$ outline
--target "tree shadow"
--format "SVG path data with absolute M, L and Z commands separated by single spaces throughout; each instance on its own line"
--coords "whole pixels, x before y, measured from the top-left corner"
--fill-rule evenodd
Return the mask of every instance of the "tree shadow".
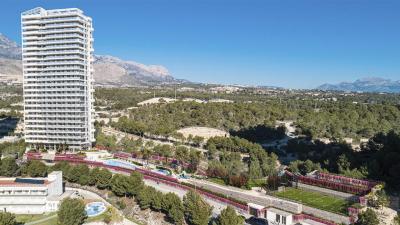
M 5 136 L 7 136 L 16 129 L 19 119 L 17 118 L 10 117 L 6 117 L 4 118 L 0 118 L 0 139 L 4 137 Z
M 281 126 L 277 127 L 264 125 L 256 125 L 258 126 L 249 127 L 238 130 L 237 131 L 233 130 L 230 131 L 230 135 L 235 136 L 246 139 L 253 142 L 262 143 L 274 140 L 282 139 L 286 136 L 285 134 L 286 130 L 285 127 Z

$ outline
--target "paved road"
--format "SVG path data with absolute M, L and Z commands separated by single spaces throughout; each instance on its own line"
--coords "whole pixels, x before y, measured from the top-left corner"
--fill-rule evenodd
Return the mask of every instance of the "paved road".
M 176 194 L 182 199 L 184 195 L 185 195 L 187 191 L 182 189 L 170 186 L 160 182 L 158 183 L 152 180 L 144 180 L 145 184 L 149 186 L 151 186 L 160 191 L 164 193 L 167 193 L 172 192 Z M 219 214 L 220 214 L 221 210 L 222 210 L 228 206 L 229 205 L 209 198 L 205 198 L 205 199 L 208 203 L 214 207 L 213 210 L 213 215 L 216 216 Z M 251 215 L 245 214 L 242 215 L 246 217 L 246 218 L 250 216 Z
M 301 213 L 301 205 L 297 203 L 284 200 L 276 198 L 272 196 L 265 195 L 264 193 L 253 191 L 240 189 L 235 187 L 219 185 L 211 182 L 197 179 L 189 179 L 189 182 L 196 186 L 205 188 L 212 191 L 223 194 L 227 196 L 233 197 L 240 200 L 253 203 L 267 207 L 271 206 L 271 204 L 276 204 L 277 201 L 283 204 L 278 205 L 274 205 L 274 207 L 284 209 L 282 210 L 290 211 L 294 213 Z

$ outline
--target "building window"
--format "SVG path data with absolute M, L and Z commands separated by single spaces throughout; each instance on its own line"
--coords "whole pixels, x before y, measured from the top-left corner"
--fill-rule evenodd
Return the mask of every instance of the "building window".
M 258 212 L 257 209 L 254 208 L 250 208 L 249 212 L 250 210 L 249 214 L 250 212 L 250 215 L 252 215 L 257 217 L 258 216 Z
M 286 225 L 286 217 L 282 216 L 282 224 L 285 224 Z
M 278 223 L 280 223 L 280 215 L 278 214 L 276 214 L 276 220 L 274 220 Z

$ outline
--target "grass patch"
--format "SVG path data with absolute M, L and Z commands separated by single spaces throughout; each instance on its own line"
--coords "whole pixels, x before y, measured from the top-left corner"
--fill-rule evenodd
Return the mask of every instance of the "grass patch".
M 274 194 L 278 197 L 284 198 L 292 200 L 303 203 L 305 205 L 323 210 L 341 214 L 347 215 L 348 211 L 347 209 L 351 204 L 350 202 L 343 199 L 321 194 L 322 193 L 307 191 L 303 190 L 294 188 L 286 188 L 286 190 L 281 192 L 275 192 Z
M 226 185 L 224 180 L 220 178 L 207 178 L 207 182 L 208 181 L 221 185 Z
M 248 186 L 252 188 L 253 187 L 264 187 L 266 184 L 266 179 L 251 179 L 250 181 L 249 179 Z
M 98 222 L 102 221 L 105 222 L 108 220 L 111 222 L 118 222 L 123 220 L 123 216 L 122 218 L 115 209 L 111 207 L 108 207 L 105 212 L 104 212 L 101 214 L 94 217 L 88 217 L 85 221 L 85 223 L 94 222 Z
M 56 212 L 52 212 L 54 213 L 37 214 L 32 215 L 28 214 L 24 214 L 16 215 L 15 214 L 17 223 L 22 224 L 29 222 L 33 222 L 42 219 L 52 216 L 56 214 Z
M 58 225 L 58 217 L 54 217 L 56 218 L 53 218 L 49 220 L 43 221 L 45 222 L 40 223 L 40 225 Z

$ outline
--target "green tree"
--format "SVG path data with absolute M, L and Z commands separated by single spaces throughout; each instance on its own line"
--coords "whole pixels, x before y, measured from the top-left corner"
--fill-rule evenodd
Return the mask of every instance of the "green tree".
M 7 212 L 0 212 L 0 224 L 3 225 L 15 225 L 17 224 L 16 219 L 14 214 Z
M 45 177 L 47 173 L 47 167 L 43 162 L 35 160 L 31 161 L 29 161 L 23 172 L 25 174 L 26 174 L 31 177 Z
M 156 192 L 154 188 L 153 187 L 145 186 L 144 188 L 140 190 L 136 196 L 136 199 L 141 209 L 147 209 L 151 207 L 153 199 L 153 197 L 152 195 Z
M 343 171 L 349 170 L 351 165 L 351 164 L 348 159 L 346 155 L 345 154 L 341 154 L 343 155 L 340 155 L 337 162 L 338 170 L 341 173 L 343 173 Z
M 195 136 L 193 139 L 193 142 L 195 146 L 199 147 L 204 141 L 204 137 L 199 136 Z
M 357 222 L 354 224 L 359 225 L 375 225 L 379 224 L 379 221 L 377 216 L 375 212 L 371 209 L 367 209 L 366 211 L 359 214 Z
M 156 191 L 152 193 L 152 201 L 151 205 L 152 209 L 157 210 L 155 211 L 160 211 L 162 208 L 163 200 L 163 196 L 162 192 L 158 191 Z
M 250 161 L 249 171 L 249 175 L 251 179 L 257 179 L 261 177 L 262 177 L 262 172 L 260 166 L 259 160 L 257 159 Z
M 69 163 L 65 162 L 61 162 L 57 163 L 53 166 L 49 168 L 49 173 L 53 171 L 62 171 L 63 177 L 64 179 L 68 180 L 68 178 L 69 170 L 71 169 L 71 165 Z
M 179 224 L 177 225 L 183 224 L 184 214 L 184 208 L 181 199 L 174 193 L 171 193 L 171 192 L 164 195 L 162 203 L 162 207 L 163 211 L 167 213 L 168 219 L 175 224 Z
M 126 196 L 128 192 L 129 184 L 128 179 L 129 181 L 129 177 L 124 175 L 118 174 L 114 174 L 111 180 L 111 190 L 118 196 Z
M 185 216 L 188 222 L 192 225 L 207 225 L 209 221 L 212 212 L 212 208 L 199 194 L 192 190 L 190 190 L 184 197 L 183 199 L 184 211 Z
M 100 172 L 100 168 L 98 167 L 93 168 L 91 171 L 90 170 L 88 181 L 88 185 L 92 186 L 95 185 L 96 185 L 98 178 L 99 180 Z
M 75 199 L 67 198 L 62 201 L 59 209 L 57 213 L 58 217 L 58 223 L 61 225 L 82 225 L 87 217 L 85 210 L 85 206 L 82 200 L 78 199 Z
M 85 175 L 89 175 L 90 171 L 90 170 L 87 165 L 83 164 L 79 164 L 79 165 L 72 166 L 70 170 L 69 169 L 68 180 L 71 182 L 76 183 L 80 180 L 81 176 Z
M 390 202 L 389 198 L 384 190 L 377 190 L 374 194 L 368 201 L 368 203 L 372 206 L 376 208 L 385 207 L 383 206 L 388 206 Z
M 140 173 L 135 171 L 131 173 L 127 182 L 128 182 L 127 192 L 128 196 L 134 196 L 138 194 L 138 192 L 144 188 L 143 175 Z
M 14 158 L 10 157 L 7 157 L 1 160 L 1 162 L 0 171 L 2 176 L 10 177 L 15 175 L 18 169 L 18 164 L 17 166 L 16 161 Z
M 217 219 L 217 224 L 220 225 L 243 225 L 244 221 L 244 220 L 241 216 L 237 215 L 236 211 L 230 206 L 226 207 L 228 208 L 223 209 Z
M 98 173 L 98 175 L 96 183 L 97 188 L 101 189 L 105 189 L 110 187 L 110 182 L 112 177 L 112 173 L 106 169 L 100 169 Z

